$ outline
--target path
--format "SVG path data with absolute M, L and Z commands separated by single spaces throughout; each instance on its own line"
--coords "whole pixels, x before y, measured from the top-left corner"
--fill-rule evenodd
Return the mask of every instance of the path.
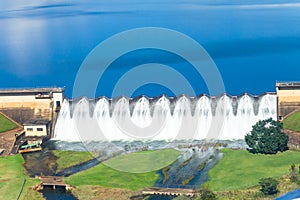
M 13 129 L 5 132 L 0 133 L 0 149 L 4 149 L 3 154 L 2 152 L 1 156 L 6 156 L 10 154 L 12 152 L 16 139 L 15 135 L 18 134 L 18 135 L 22 133 L 24 131 L 23 128 L 24 127 L 17 127 Z

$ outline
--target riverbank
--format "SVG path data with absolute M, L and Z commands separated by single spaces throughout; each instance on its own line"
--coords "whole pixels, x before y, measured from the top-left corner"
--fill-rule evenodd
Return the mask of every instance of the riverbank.
M 95 158 L 96 157 L 98 157 L 98 154 L 93 154 L 89 152 L 68 151 L 55 150 L 52 151 L 52 153 L 57 157 L 56 164 L 57 162 L 57 166 L 56 173 L 59 173 L 70 167 L 74 166 L 79 165 Z
M 36 185 L 40 183 L 40 180 L 36 178 L 30 178 L 26 173 L 25 169 L 23 168 L 24 160 L 22 156 L 20 154 L 12 156 L 4 157 L 0 157 L 0 199 L 16 199 L 20 194 L 19 200 L 25 200 L 29 199 L 36 200 L 43 200 L 42 194 L 32 189 L 36 186 Z
M 269 155 L 251 154 L 244 150 L 239 150 L 223 149 L 221 151 L 224 155 L 217 165 L 210 170 L 209 175 L 209 181 L 204 185 L 208 185 L 211 190 L 215 192 L 219 199 L 272 199 L 297 188 L 298 184 L 291 182 L 289 176 L 290 165 L 294 163 L 298 166 L 300 165 L 300 152 L 296 151 L 288 151 L 274 155 Z M 153 186 L 161 176 L 157 171 L 153 171 L 144 173 L 128 173 L 115 170 L 101 163 L 87 170 L 82 171 L 65 178 L 66 183 L 75 186 L 71 193 L 78 199 L 113 199 L 122 200 L 128 199 L 133 196 L 137 196 L 141 194 L 142 189 Z M 33 187 L 40 183 L 40 179 L 31 178 L 27 175 L 25 169 L 23 168 L 24 160 L 21 155 L 14 155 L 16 156 L 0 157 L 0 166 L 2 170 L 0 172 L 0 194 L 1 199 L 14 199 L 20 192 L 24 179 L 26 179 L 20 198 L 25 200 L 29 198 L 35 200 L 45 199 L 41 193 L 33 190 Z M 61 151 L 51 151 L 58 158 L 54 161 L 57 166 L 56 171 L 62 170 L 69 167 L 83 163 L 95 157 L 87 152 Z M 273 196 L 265 196 L 259 191 L 258 180 L 264 177 L 273 177 L 279 180 L 279 193 Z M 176 151 L 165 150 L 162 157 L 165 157 L 170 152 L 176 155 Z M 120 156 L 119 160 L 128 160 L 128 156 Z M 129 158 L 127 167 L 133 165 Z M 132 154 L 134 158 L 141 159 L 136 154 Z M 117 163 L 116 157 L 113 161 L 113 164 Z M 150 154 L 152 158 L 152 151 L 149 151 Z M 142 155 L 147 151 L 139 153 Z
M 215 167 L 210 170 L 209 174 L 210 180 L 204 184 L 209 186 L 211 190 L 215 191 L 219 198 L 220 199 L 272 199 L 295 189 L 299 187 L 296 183 L 292 182 L 289 175 L 291 165 L 294 164 L 299 167 L 300 163 L 300 151 L 288 151 L 272 155 L 252 154 L 244 150 L 239 150 L 223 149 L 224 156 Z M 279 180 L 279 193 L 270 197 L 262 195 L 258 183 L 260 178 L 272 177 Z

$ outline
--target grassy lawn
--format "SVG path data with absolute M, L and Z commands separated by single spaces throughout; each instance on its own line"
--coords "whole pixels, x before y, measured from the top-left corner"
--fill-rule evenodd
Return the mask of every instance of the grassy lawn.
M 66 168 L 82 163 L 95 158 L 96 155 L 93 155 L 89 152 L 68 151 L 67 151 L 55 150 L 53 151 L 54 155 L 58 157 L 57 161 L 56 161 L 58 165 L 57 171 L 61 171 Z
M 159 175 L 155 172 L 142 173 L 136 174 L 138 173 L 131 173 L 121 172 L 110 168 L 103 164 L 99 164 L 99 165 L 82 172 L 77 173 L 69 177 L 65 178 L 65 181 L 70 184 L 76 186 L 90 185 L 107 187 L 116 188 L 121 188 L 133 190 L 143 189 L 144 188 L 153 186 L 155 182 L 159 179 Z
M 285 119 L 283 123 L 284 128 L 287 129 L 295 131 L 300 132 L 300 110 L 298 111 Z
M 257 185 L 260 178 L 271 177 L 278 178 L 289 173 L 290 166 L 294 163 L 298 166 L 300 163 L 300 152 L 294 151 L 288 151 L 274 155 L 270 155 L 254 154 L 249 153 L 245 150 L 237 150 L 223 149 L 224 156 L 219 162 L 209 173 L 210 180 L 207 183 L 212 190 L 217 191 L 223 191 L 245 189 Z
M 152 171 L 144 173 L 133 173 L 123 172 L 126 170 L 130 171 L 131 166 L 136 171 L 148 169 L 153 169 L 149 166 L 155 166 L 156 170 L 158 166 L 164 167 L 172 162 L 179 156 L 180 152 L 176 150 L 172 149 L 163 149 L 165 150 L 151 151 L 145 151 L 119 156 L 105 162 L 85 171 L 78 173 L 66 178 L 65 181 L 70 184 L 76 186 L 98 186 L 116 188 L 120 188 L 133 190 L 137 190 L 153 186 L 155 182 L 159 179 L 159 175 L 156 171 Z M 108 167 L 108 165 L 114 167 L 115 169 Z M 117 170 L 119 167 L 121 171 Z
M 177 159 L 180 154 L 180 152 L 174 149 L 161 149 L 163 150 L 144 151 L 127 154 L 121 155 L 113 158 L 103 163 L 106 165 L 114 169 L 121 171 L 135 173 L 139 173 L 151 171 L 156 171 L 164 167 L 168 166 Z
M 11 121 L 1 114 L 0 115 L 0 132 L 3 132 L 14 129 L 16 126 L 16 124 Z
M 22 165 L 24 161 L 21 155 L 17 155 L 13 156 L 5 157 L 0 157 L 0 199 L 16 199 L 16 198 L 19 193 L 24 179 L 26 179 L 26 182 L 20 199 L 28 199 L 28 197 L 33 200 L 36 200 L 43 199 L 41 193 L 34 191 L 32 188 L 40 182 L 38 179 L 34 179 L 30 178 L 26 175 L 25 171 Z

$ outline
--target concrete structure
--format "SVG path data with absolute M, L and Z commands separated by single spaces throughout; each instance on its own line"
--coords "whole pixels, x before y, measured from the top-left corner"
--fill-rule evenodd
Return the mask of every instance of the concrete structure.
M 163 195 L 174 196 L 178 196 L 182 195 L 190 197 L 197 196 L 195 195 L 199 194 L 200 190 L 189 189 L 181 188 L 165 188 L 153 187 L 151 188 L 147 188 L 142 191 L 142 194 L 145 195 Z
M 33 137 L 38 136 L 36 137 L 50 136 L 51 130 L 51 122 L 47 120 L 43 120 L 35 119 L 37 120 L 32 119 L 24 123 L 25 138 L 26 137 Z
M 68 184 L 65 183 L 63 177 L 57 176 L 45 176 L 43 177 L 39 177 L 39 179 L 40 179 L 42 183 L 35 187 L 37 188 L 34 189 L 39 190 L 43 190 L 44 187 L 49 186 L 53 187 L 53 189 L 56 189 L 56 187 L 63 187 L 67 190 L 71 190 L 72 188 L 72 186 Z
M 22 124 L 26 121 L 33 118 L 37 118 L 49 120 L 53 120 L 55 112 L 59 110 L 64 98 L 64 92 L 65 88 L 21 88 L 17 89 L 0 89 L 0 111 L 1 111 L 12 118 L 19 123 Z
M 277 103 L 277 115 L 279 120 L 280 120 L 284 119 L 287 115 L 300 108 L 300 82 L 278 82 L 276 83 Z

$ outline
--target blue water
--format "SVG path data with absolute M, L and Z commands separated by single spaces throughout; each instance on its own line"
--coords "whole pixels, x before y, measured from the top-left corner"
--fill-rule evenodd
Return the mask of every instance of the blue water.
M 292 191 L 284 195 L 277 198 L 275 199 L 278 200 L 290 200 L 298 198 L 300 198 L 300 189 L 299 189 Z
M 83 1 L 75 0 L 44 0 L 38 1 L 2 0 L 0 6 L 0 88 L 15 87 L 60 86 L 67 86 L 66 95 L 71 97 L 76 74 L 83 60 L 93 48 L 112 35 L 129 29 L 143 27 L 162 27 L 179 31 L 193 38 L 204 47 L 214 60 L 222 76 L 227 93 L 235 95 L 246 91 L 254 94 L 258 94 L 268 91 L 275 91 L 275 80 L 291 81 L 299 80 L 300 68 L 300 0 L 293 0 L 201 0 L 197 1 L 191 0 L 107 0 L 99 1 L 87 0 Z M 114 86 L 121 76 L 136 65 L 152 62 L 162 63 L 175 68 L 188 79 L 197 94 L 208 93 L 207 87 L 201 76 L 195 74 L 187 62 L 169 53 L 150 49 L 142 51 L 133 52 L 122 57 L 112 64 L 100 80 L 96 95 L 111 96 Z M 144 94 L 154 96 L 164 93 L 171 95 L 177 95 L 168 88 L 154 83 L 142 85 L 132 95 Z M 186 93 L 185 90 L 177 93 Z

